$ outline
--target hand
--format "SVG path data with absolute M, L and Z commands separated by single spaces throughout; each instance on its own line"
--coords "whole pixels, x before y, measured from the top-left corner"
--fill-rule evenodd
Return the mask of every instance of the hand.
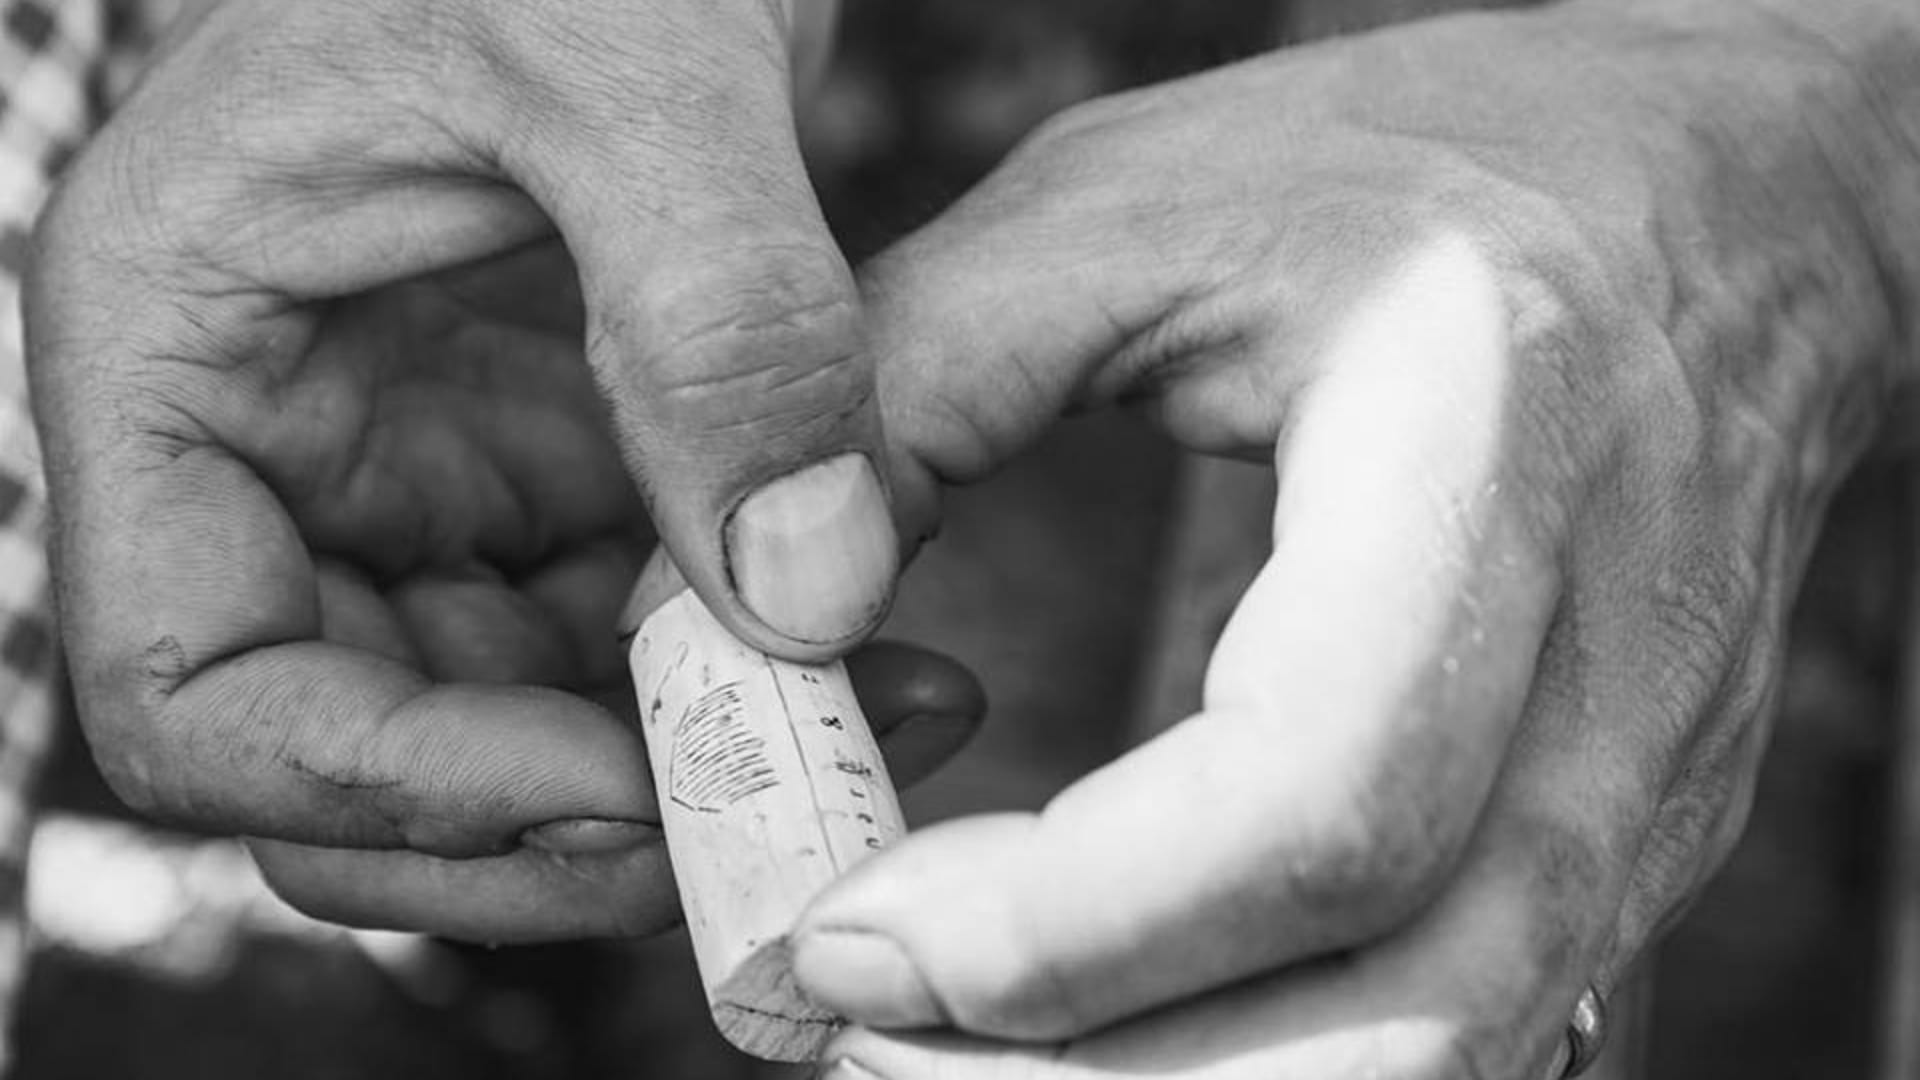
M 728 625 L 766 649 L 803 659 L 845 651 L 885 609 L 898 545 L 875 469 L 880 434 L 852 278 L 823 227 L 793 144 L 787 18 L 781 6 L 752 0 L 552 3 L 523 0 L 227 0 L 198 4 L 134 95 L 79 161 L 44 220 L 28 304 L 32 374 L 49 467 L 63 620 L 82 719 L 109 781 L 133 806 L 196 828 L 255 837 L 267 875 L 299 905 L 346 920 L 500 939 L 651 929 L 673 914 L 637 737 L 591 696 L 623 681 L 613 621 L 647 549 L 635 477 L 680 568 Z M 964 676 L 897 654 L 866 681 L 879 713 L 898 715 L 902 682 L 934 689 L 915 711 L 969 717 L 979 708 Z
M 1528 1078 L 1558 1074 L 1569 1012 L 1590 983 L 1603 994 L 1713 871 L 1740 832 L 1775 693 L 1784 617 L 1827 495 L 1870 440 L 1902 342 L 1852 168 L 1806 134 L 1872 126 L 1834 52 L 1738 4 L 1645 6 L 1570 4 L 1540 14 L 1464 17 L 1288 53 L 1084 106 L 1048 125 L 960 205 L 865 271 L 887 426 L 908 485 L 977 479 L 1029 443 L 1066 407 L 1130 400 L 1189 448 L 1272 459 L 1281 476 L 1271 555 L 1214 651 L 1200 714 L 1059 795 L 1043 812 L 962 820 L 914 835 L 822 895 L 796 930 L 796 974 L 811 996 L 860 1023 L 827 1052 L 854 1077 Z

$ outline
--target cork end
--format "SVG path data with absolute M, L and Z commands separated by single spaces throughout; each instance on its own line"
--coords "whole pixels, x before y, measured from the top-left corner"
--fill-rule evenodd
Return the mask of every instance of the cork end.
M 616 624 L 617 635 L 623 640 L 632 638 L 649 617 L 664 604 L 689 587 L 662 545 L 652 555 L 640 574 Z
M 710 1009 L 720 1033 L 735 1047 L 755 1057 L 778 1062 L 815 1062 L 844 1023 L 839 1017 L 816 1006 L 801 991 L 793 975 L 791 948 L 783 936 L 756 949 L 720 984 L 710 991 Z

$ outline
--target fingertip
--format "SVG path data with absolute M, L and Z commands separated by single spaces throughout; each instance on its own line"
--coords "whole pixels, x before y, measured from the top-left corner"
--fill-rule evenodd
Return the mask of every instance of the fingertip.
M 900 788 L 918 784 L 959 752 L 971 739 L 982 722 L 986 707 L 985 695 L 977 679 L 962 664 L 940 654 L 898 642 L 874 642 L 852 653 L 846 661 L 849 676 L 886 760 L 889 774 Z
M 897 942 L 883 935 L 864 931 L 823 929 L 807 933 L 796 940 L 792 960 L 794 973 L 810 999 L 837 1015 L 858 1017 L 863 1024 L 886 1029 L 935 1027 L 949 1022 L 944 1011 L 916 964 Z
M 978 716 L 933 713 L 908 716 L 877 737 L 890 777 L 899 788 L 909 788 L 925 780 L 960 752 L 969 742 L 978 728 Z
M 966 666 L 943 654 L 901 642 L 884 640 L 871 642 L 848 656 L 845 662 L 861 702 L 876 732 L 884 732 L 908 720 L 935 716 L 975 723 L 987 713 L 988 701 L 982 684 Z
M 1060 981 L 1058 963 L 1073 946 L 1067 942 L 1030 940 L 1025 917 L 1027 840 L 1037 819 L 1028 814 L 1001 814 L 962 819 L 920 831 L 892 850 L 857 867 L 819 897 L 800 919 L 793 934 L 797 976 L 803 989 L 854 1022 L 877 1027 L 917 1027 L 946 1023 L 968 1032 L 1021 1041 L 1065 1037 L 1080 1028 L 1072 987 Z

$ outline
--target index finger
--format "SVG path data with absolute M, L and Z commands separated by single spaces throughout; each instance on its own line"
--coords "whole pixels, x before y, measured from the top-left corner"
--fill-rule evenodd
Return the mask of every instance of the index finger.
M 1512 412 L 1507 307 L 1491 268 L 1472 245 L 1445 238 L 1414 252 L 1335 326 L 1280 449 L 1283 472 L 1271 561 L 1243 600 L 1214 655 L 1201 714 L 1065 792 L 1040 814 L 969 821 L 925 832 L 859 870 L 816 903 L 797 932 L 796 972 L 812 996 L 858 1022 L 887 1028 L 950 1024 L 971 1032 L 1013 1039 L 1062 1039 L 1203 990 L 1379 936 L 1409 917 L 1448 880 L 1479 816 L 1528 693 L 1535 658 L 1559 596 L 1554 563 L 1506 465 Z

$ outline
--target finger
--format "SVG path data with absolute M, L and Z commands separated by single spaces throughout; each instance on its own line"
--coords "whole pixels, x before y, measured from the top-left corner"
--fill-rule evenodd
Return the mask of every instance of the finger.
M 558 823 L 522 834 L 523 849 L 491 858 L 451 860 L 411 852 L 339 850 L 254 839 L 249 845 L 269 884 L 288 902 L 315 918 L 356 926 L 424 932 L 466 940 L 503 943 L 651 933 L 679 917 L 659 829 L 638 822 L 576 821 Z M 911 646 L 881 642 L 859 649 L 848 661 L 850 675 L 896 782 L 906 787 L 929 774 L 962 746 L 980 722 L 985 703 L 976 680 L 954 660 Z
M 1592 852 L 1561 846 L 1543 849 L 1538 822 L 1522 830 L 1528 848 L 1523 859 L 1510 834 L 1500 863 L 1479 861 L 1446 898 L 1405 936 L 1353 957 L 1286 969 L 1067 1043 L 1043 1046 L 991 1042 L 967 1036 L 852 1031 L 825 1052 L 829 1060 L 856 1063 L 861 1072 L 826 1072 L 832 1080 L 914 1080 L 928 1076 L 951 1080 L 1087 1080 L 1149 1073 L 1172 1080 L 1449 1080 L 1461 1077 L 1544 1077 L 1564 1039 L 1565 1022 L 1583 986 L 1574 972 L 1595 955 L 1594 940 L 1608 925 L 1601 907 L 1618 897 L 1617 884 L 1544 864 L 1540 856 L 1571 858 L 1590 868 Z M 1612 884 L 1609 893 L 1579 891 Z
M 844 651 L 876 625 L 889 604 L 899 549 L 883 478 L 881 433 L 853 278 L 825 226 L 796 146 L 786 30 L 765 4 L 679 2 L 640 8 L 608 1 L 575 18 L 618 40 L 672 42 L 637 64 L 622 50 L 567 50 L 573 31 L 557 31 L 549 13 L 520 5 L 501 17 L 500 46 L 555 81 L 509 122 L 504 164 L 553 215 L 579 264 L 587 308 L 589 358 L 612 411 L 625 459 L 647 496 L 653 520 L 689 581 L 716 615 L 740 636 L 777 655 L 815 660 Z
M 366 574 L 359 568 L 340 560 L 322 557 L 315 560 L 317 593 L 321 634 L 324 640 L 375 654 L 411 668 L 420 669 L 421 659 L 405 624 Z
M 957 1036 L 851 1032 L 827 1050 L 826 1058 L 850 1062 L 877 1080 L 1022 1078 L 1035 1080 L 1152 1074 L 1172 1080 L 1440 1080 L 1447 1077 L 1545 1077 L 1564 1044 L 1566 1020 L 1609 949 L 1665 770 L 1648 759 L 1646 733 L 1665 724 L 1667 705 L 1650 689 L 1630 651 L 1596 654 L 1584 614 L 1558 622 L 1523 732 L 1453 883 L 1422 915 L 1374 945 L 1315 963 L 1286 968 L 1067 1043 L 1034 1047 Z M 1611 702 L 1617 723 L 1594 724 L 1587 702 Z M 1620 659 L 1596 664 L 1597 654 Z
M 421 655 L 425 673 L 435 681 L 538 685 L 587 690 L 583 665 L 564 628 L 551 613 L 486 564 L 472 563 L 465 567 L 411 577 L 392 588 L 388 597 L 410 630 Z
M 329 849 L 255 840 L 248 845 L 267 883 L 288 903 L 313 918 L 354 927 L 420 932 L 479 943 L 507 944 L 657 933 L 678 920 L 678 906 L 664 841 L 657 829 L 629 822 L 574 826 L 554 839 L 561 852 L 533 846 L 501 856 L 473 859 L 444 859 L 412 852 Z
M 638 575 L 650 543 L 624 538 L 615 538 L 592 544 L 526 577 L 518 586 L 557 626 L 579 667 L 580 686 L 586 689 L 625 688 L 629 682 L 626 652 L 615 629 L 625 596 Z
M 984 692 L 972 674 L 956 661 L 933 652 L 897 642 L 876 641 L 848 656 L 846 666 L 863 710 L 868 715 L 893 782 L 904 788 L 918 784 L 963 748 L 980 725 L 987 707 Z
M 1369 940 L 1406 920 L 1452 876 L 1517 722 L 1558 591 L 1555 557 L 1505 471 L 1508 355 L 1504 304 L 1489 268 L 1464 246 L 1443 243 L 1421 254 L 1366 299 L 1331 337 L 1321 380 L 1306 393 L 1286 444 L 1272 555 L 1215 650 L 1201 714 L 1060 795 L 1041 815 L 964 821 L 926 831 L 859 869 L 815 903 L 797 929 L 795 971 L 812 996 L 860 1021 L 889 1027 L 949 1023 L 974 1032 L 1018 1039 L 1061 1038 L 1252 974 Z
M 1099 152 L 1095 141 L 1073 137 L 1081 129 L 1097 129 L 1101 119 L 1084 105 L 1037 131 L 990 177 L 929 225 L 861 267 L 860 277 L 879 374 L 880 401 L 893 458 L 895 493 L 910 536 L 931 531 L 938 484 L 977 481 L 1032 442 L 1075 401 L 1112 396 L 1151 365 L 1165 327 L 1190 296 L 1203 295 L 1244 266 L 1245 258 L 1203 230 L 1171 227 L 1176 216 L 1142 213 L 1137 197 L 1144 179 L 1164 175 L 1165 161 Z M 1178 335 L 1197 350 L 1206 345 L 1198 336 Z M 1198 209 L 1178 220 L 1207 220 Z M 1155 142 L 1143 139 L 1127 144 L 1130 151 Z
M 132 398 L 126 385 L 102 384 L 111 399 L 129 403 L 108 417 L 81 407 L 49 442 L 52 467 L 72 477 L 58 541 L 68 566 L 63 595 L 70 653 L 83 715 L 108 778 L 138 808 L 204 828 L 340 846 L 407 847 L 443 853 L 474 853 L 511 845 L 522 830 L 560 818 L 628 818 L 642 806 L 638 741 L 602 710 L 569 695 L 526 687 L 439 686 L 383 656 L 325 642 L 313 566 L 279 503 L 253 471 L 207 440 L 206 427 L 169 406 L 170 394 L 233 396 L 230 387 L 184 375 L 178 384 L 135 387 L 153 396 Z M 99 353 L 67 357 L 82 367 L 106 363 Z M 56 406 L 74 411 L 75 402 L 55 396 Z

